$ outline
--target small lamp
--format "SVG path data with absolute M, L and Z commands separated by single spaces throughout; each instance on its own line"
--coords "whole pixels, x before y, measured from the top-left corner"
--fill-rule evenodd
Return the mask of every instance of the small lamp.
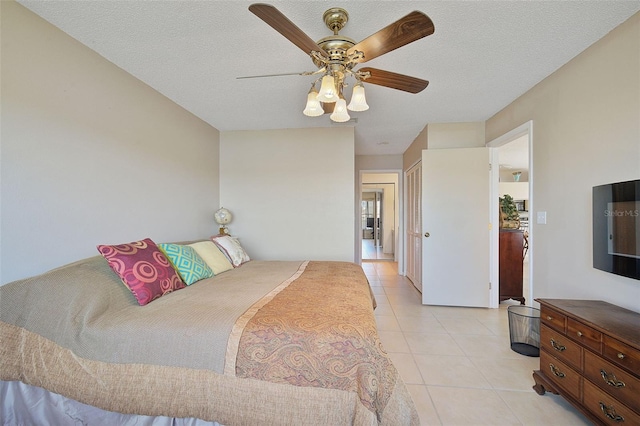
M 360 82 L 354 86 L 352 93 L 351 101 L 347 107 L 349 110 L 357 112 L 361 111 L 365 111 L 369 109 L 369 107 L 366 101 L 364 86 Z
M 230 223 L 233 217 L 231 213 L 228 209 L 222 207 L 214 213 L 214 217 L 215 221 L 219 224 L 219 234 L 224 235 L 228 235 L 228 230 L 226 226 L 229 222 Z

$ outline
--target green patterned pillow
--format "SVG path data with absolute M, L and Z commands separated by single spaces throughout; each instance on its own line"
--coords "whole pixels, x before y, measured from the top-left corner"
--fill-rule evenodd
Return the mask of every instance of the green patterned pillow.
M 171 262 L 185 283 L 185 284 L 190 285 L 200 280 L 211 277 L 214 275 L 211 269 L 192 247 L 175 244 L 158 244 L 158 246 Z

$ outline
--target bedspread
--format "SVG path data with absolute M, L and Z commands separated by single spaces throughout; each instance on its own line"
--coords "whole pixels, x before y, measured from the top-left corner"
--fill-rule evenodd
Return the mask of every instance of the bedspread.
M 352 264 L 340 262 L 311 262 L 306 268 L 305 273 L 286 287 L 272 300 L 253 314 L 244 328 L 237 356 L 227 359 L 225 372 L 231 373 L 235 364 L 235 373 L 238 377 L 258 379 L 276 383 L 328 388 L 356 392 L 361 402 L 366 408 L 379 415 L 384 410 L 397 379 L 397 372 L 379 343 L 368 284 L 365 278 L 355 272 Z M 339 298 L 327 298 L 326 294 L 340 294 Z
M 204 419 L 230 425 L 281 424 L 324 424 L 388 425 L 419 424 L 416 410 L 405 386 L 378 340 L 369 285 L 360 267 L 346 262 L 249 262 L 243 266 L 165 296 L 145 306 L 139 306 L 102 259 L 92 258 L 36 277 L 0 286 L 0 381 L 18 380 L 102 409 L 121 413 Z

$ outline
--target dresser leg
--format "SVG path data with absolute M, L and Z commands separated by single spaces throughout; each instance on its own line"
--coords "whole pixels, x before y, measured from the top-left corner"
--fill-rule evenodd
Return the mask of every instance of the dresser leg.
M 558 392 L 555 388 L 542 374 L 540 370 L 535 370 L 533 373 L 533 377 L 535 384 L 532 388 L 540 395 L 544 395 L 546 391 L 556 394 L 558 394 Z

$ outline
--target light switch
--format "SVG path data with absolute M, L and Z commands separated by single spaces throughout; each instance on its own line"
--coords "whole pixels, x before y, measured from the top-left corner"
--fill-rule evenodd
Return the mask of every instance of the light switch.
M 542 212 L 537 212 L 537 224 L 546 224 L 547 222 L 547 212 L 545 211 L 540 211 Z

